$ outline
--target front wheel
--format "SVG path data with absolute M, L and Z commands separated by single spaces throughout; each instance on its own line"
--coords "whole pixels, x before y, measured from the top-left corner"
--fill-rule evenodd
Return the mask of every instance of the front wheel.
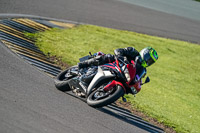
M 123 96 L 125 92 L 124 91 L 123 87 L 122 87 L 118 85 L 118 86 L 113 87 L 111 90 L 105 92 L 105 91 L 101 88 L 106 86 L 101 86 L 96 90 L 89 95 L 87 99 L 87 104 L 93 107 L 98 108 L 104 106 L 105 106 L 114 102 L 122 96 Z

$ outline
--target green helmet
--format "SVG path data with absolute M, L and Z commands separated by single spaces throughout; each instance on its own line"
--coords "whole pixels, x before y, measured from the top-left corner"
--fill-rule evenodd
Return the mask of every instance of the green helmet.
M 151 65 L 157 61 L 158 57 L 157 52 L 151 47 L 147 47 L 143 49 L 140 51 L 140 53 L 142 60 L 142 64 L 140 64 L 144 67 L 147 67 Z

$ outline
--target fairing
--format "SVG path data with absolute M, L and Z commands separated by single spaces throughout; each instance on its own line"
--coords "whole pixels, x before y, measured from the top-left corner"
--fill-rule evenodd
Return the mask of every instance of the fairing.
M 116 76 L 109 71 L 103 71 L 99 65 L 98 67 L 98 71 L 94 78 L 92 80 L 88 87 L 87 94 L 88 95 L 91 93 L 93 88 L 101 81 L 105 79 L 114 77 Z

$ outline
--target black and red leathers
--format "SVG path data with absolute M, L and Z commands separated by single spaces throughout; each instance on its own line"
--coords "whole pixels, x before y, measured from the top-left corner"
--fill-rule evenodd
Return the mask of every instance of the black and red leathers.
M 115 56 L 126 62 L 127 61 L 135 60 L 136 57 L 139 56 L 139 52 L 134 48 L 132 47 L 129 47 L 125 48 L 121 48 L 114 50 L 114 53 L 115 55 L 108 54 L 100 55 L 90 59 L 83 62 L 81 62 L 78 64 L 79 68 L 83 68 L 88 67 L 93 65 L 98 66 L 96 65 L 101 65 L 115 61 Z

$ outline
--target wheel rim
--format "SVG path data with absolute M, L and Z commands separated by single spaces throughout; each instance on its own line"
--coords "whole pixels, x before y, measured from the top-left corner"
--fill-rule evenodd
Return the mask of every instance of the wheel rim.
M 104 91 L 104 86 L 102 86 L 97 89 L 99 90 L 96 90 L 91 98 L 92 100 L 97 101 L 105 98 L 108 97 L 114 93 L 115 89 L 116 88 L 113 88 L 108 91 Z

